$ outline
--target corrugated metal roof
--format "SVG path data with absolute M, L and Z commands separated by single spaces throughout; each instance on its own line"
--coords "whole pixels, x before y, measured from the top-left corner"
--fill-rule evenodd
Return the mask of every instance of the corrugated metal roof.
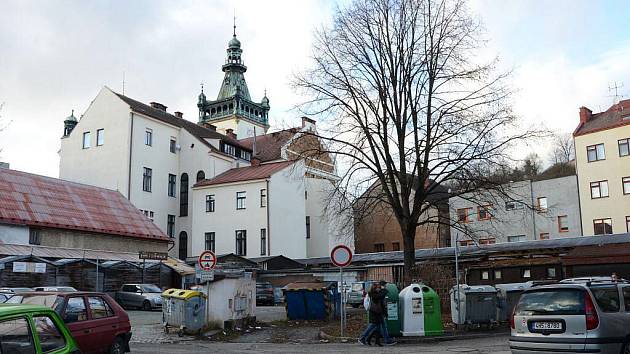
M 169 240 L 163 232 L 117 191 L 62 180 L 9 169 L 0 169 L 0 223 L 67 229 L 156 240 L 165 242 Z
M 460 256 L 465 257 L 472 257 L 486 255 L 496 253 L 526 251 L 572 248 L 582 246 L 611 246 L 617 244 L 630 243 L 630 233 L 623 234 L 592 236 L 583 236 L 567 238 L 506 243 L 501 243 L 489 245 L 479 245 L 459 247 Z M 397 251 L 395 252 L 385 252 L 357 254 L 353 256 L 353 263 L 391 263 L 403 261 L 403 251 Z M 420 261 L 437 258 L 452 258 L 455 254 L 455 247 L 449 247 L 447 248 L 417 249 L 415 252 L 416 261 Z M 296 260 L 299 262 L 309 265 L 330 264 L 330 257 L 321 257 L 319 258 L 311 258 Z
M 208 186 L 229 183 L 263 179 L 268 178 L 273 174 L 291 165 L 295 161 L 281 161 L 283 162 L 272 163 L 231 169 L 211 179 L 203 180 L 193 186 L 195 187 Z

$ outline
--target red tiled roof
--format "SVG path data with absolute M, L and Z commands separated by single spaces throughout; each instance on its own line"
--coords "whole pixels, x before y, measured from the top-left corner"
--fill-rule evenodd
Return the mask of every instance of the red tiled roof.
M 211 179 L 202 180 L 194 185 L 194 187 L 198 187 L 245 181 L 256 180 L 268 178 L 273 174 L 293 164 L 293 161 L 283 161 L 281 162 L 264 164 L 256 166 L 251 166 L 231 169 Z
M 0 169 L 0 223 L 46 227 L 84 231 L 164 241 L 168 241 L 168 237 L 130 202 L 117 191 L 110 190 L 8 169 Z
M 264 135 L 256 136 L 256 154 L 252 157 L 257 157 L 262 162 L 266 162 L 281 159 L 281 149 L 295 134 L 299 132 L 300 128 L 292 128 Z M 239 143 L 253 151 L 254 143 L 254 137 L 248 137 L 250 138 L 240 139 Z
M 625 125 L 630 125 L 630 99 L 626 100 L 623 100 L 616 104 L 610 107 L 607 111 L 593 114 L 589 120 L 584 123 L 579 125 L 575 131 L 574 136 L 582 135 Z

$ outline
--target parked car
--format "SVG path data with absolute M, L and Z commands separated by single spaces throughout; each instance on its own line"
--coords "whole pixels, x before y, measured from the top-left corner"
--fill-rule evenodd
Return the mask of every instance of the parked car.
M 56 292 L 75 292 L 78 290 L 74 288 L 67 286 L 46 286 L 44 287 L 36 287 L 32 289 L 35 291 Z M 30 290 L 31 289 L 27 290 L 30 291 Z
M 555 352 L 588 353 L 630 353 L 630 284 L 625 281 L 614 281 L 609 277 L 567 279 L 552 285 L 535 286 L 523 292 L 511 318 L 511 333 L 509 344 L 513 353 Z
M 1 289 L 0 287 L 0 292 L 6 292 L 11 293 L 22 292 L 33 291 L 33 289 L 32 288 L 22 287 L 2 287 Z
M 115 298 L 118 303 L 125 308 L 140 308 L 147 311 L 162 307 L 161 289 L 155 285 L 151 284 L 124 284 L 121 288 L 121 290 L 115 294 Z
M 28 292 L 15 294 L 6 303 L 23 304 L 29 304 L 45 306 L 54 310 L 66 324 L 83 354 L 100 353 L 121 354 L 129 351 L 129 342 L 132 334 L 129 318 L 126 312 L 107 294 L 94 292 Z
M 348 292 L 347 295 L 346 303 L 350 305 L 355 308 L 362 306 L 364 298 L 372 284 L 377 281 L 363 281 L 361 282 L 356 282 L 352 283 Z
M 268 305 L 273 306 L 274 304 L 274 292 L 272 284 L 268 282 L 262 282 L 256 284 L 256 306 Z
M 66 354 L 81 354 L 79 347 L 67 327 L 55 311 L 47 307 L 30 305 L 14 305 L 2 304 L 0 308 L 0 353 L 26 353 L 41 354 L 45 353 Z

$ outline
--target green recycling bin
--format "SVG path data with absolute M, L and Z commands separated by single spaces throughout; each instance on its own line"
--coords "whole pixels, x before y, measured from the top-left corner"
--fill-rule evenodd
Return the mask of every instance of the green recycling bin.
M 387 315 L 386 322 L 388 333 L 390 337 L 396 337 L 401 336 L 401 322 L 399 312 L 399 293 L 398 289 L 396 285 L 388 282 L 386 286 L 387 294 L 385 299 Z M 369 311 L 368 313 L 368 324 L 369 322 Z

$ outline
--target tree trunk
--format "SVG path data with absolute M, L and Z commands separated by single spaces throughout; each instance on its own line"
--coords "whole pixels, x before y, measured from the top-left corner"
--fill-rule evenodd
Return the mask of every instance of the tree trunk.
M 417 277 L 417 271 L 415 255 L 415 238 L 416 230 L 415 225 L 410 225 L 407 223 L 401 223 L 401 231 L 403 238 L 403 244 L 404 264 L 403 268 L 404 274 L 403 280 L 404 286 L 411 284 L 413 280 Z

